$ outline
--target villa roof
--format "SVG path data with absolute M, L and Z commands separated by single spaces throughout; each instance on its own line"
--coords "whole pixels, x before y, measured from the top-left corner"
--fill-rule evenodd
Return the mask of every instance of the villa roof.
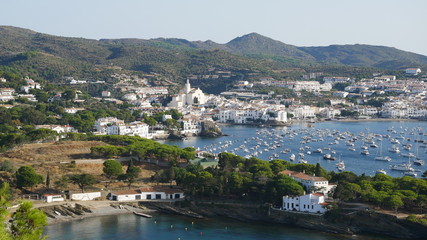
M 288 170 L 283 170 L 285 171 L 281 171 L 280 174 L 286 175 L 291 177 L 300 179 L 305 180 L 311 180 L 316 182 L 319 181 L 329 181 L 326 178 L 322 177 L 317 177 L 309 175 L 304 173 Z

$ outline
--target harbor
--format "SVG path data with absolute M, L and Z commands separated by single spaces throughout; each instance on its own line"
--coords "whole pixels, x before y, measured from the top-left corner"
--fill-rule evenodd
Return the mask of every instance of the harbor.
M 163 141 L 161 142 L 182 147 L 193 147 L 201 151 L 212 154 L 227 152 L 242 156 L 246 158 L 256 157 L 263 160 L 270 161 L 274 159 L 280 159 L 290 161 L 294 163 L 307 163 L 314 164 L 318 163 L 329 171 L 351 171 L 357 174 L 363 174 L 372 176 L 378 173 L 384 173 L 393 177 L 409 176 L 414 177 L 421 177 L 422 173 L 427 170 L 424 162 L 427 156 L 427 122 L 411 121 L 355 122 L 325 121 L 327 122 L 310 123 L 304 122 L 294 123 L 289 127 L 264 127 L 242 126 L 222 126 L 222 131 L 227 135 L 219 138 L 188 138 L 182 141 Z

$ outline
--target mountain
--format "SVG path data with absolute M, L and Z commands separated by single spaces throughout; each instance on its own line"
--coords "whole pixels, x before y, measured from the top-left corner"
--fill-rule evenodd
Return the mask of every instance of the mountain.
M 380 68 L 393 69 L 405 67 L 411 67 L 427 64 L 427 57 L 419 54 L 404 51 L 390 47 L 356 44 L 354 45 L 333 45 L 325 47 L 300 47 L 297 49 L 301 50 L 314 57 L 316 61 L 328 63 L 336 63 L 355 66 L 367 66 Z
M 63 37 L 40 33 L 31 30 L 8 26 L 0 26 L 0 71 L 5 68 L 11 68 L 25 75 L 36 76 L 56 83 L 64 76 L 71 76 L 79 78 L 107 78 L 114 72 L 120 71 L 132 74 L 140 72 L 145 73 L 157 73 L 161 81 L 181 83 L 190 75 L 216 75 L 208 69 L 232 71 L 231 77 L 212 79 L 208 77 L 193 81 L 195 85 L 200 87 L 207 92 L 216 93 L 226 88 L 227 84 L 240 79 L 256 79 L 256 76 L 272 76 L 278 79 L 296 79 L 306 72 L 313 71 L 323 71 L 330 74 L 358 74 L 358 76 L 369 76 L 374 72 L 381 71 L 372 68 L 377 68 L 397 70 L 407 67 L 427 67 L 427 57 L 425 56 L 388 47 L 364 45 L 336 45 L 325 47 L 299 47 L 291 45 L 254 33 L 238 37 L 225 44 L 221 44 L 210 41 L 191 41 L 176 38 L 136 39 L 104 39 L 98 40 L 79 38 Z
M 323 47 L 299 47 L 287 44 L 261 35 L 256 33 L 251 33 L 234 39 L 225 44 L 219 44 L 211 41 L 201 42 L 202 41 L 193 42 L 182 39 L 156 39 L 148 40 L 149 43 L 161 47 L 175 47 L 190 49 L 198 49 L 211 50 L 216 49 L 226 51 L 232 53 L 259 59 L 272 59 L 278 61 L 292 63 L 293 66 L 297 65 L 304 66 L 307 64 L 313 64 L 317 63 L 325 65 L 335 64 L 342 65 L 364 67 L 370 67 L 396 70 L 408 67 L 418 67 L 427 65 L 427 56 L 400 50 L 392 47 L 365 45 L 361 44 L 349 45 L 334 45 Z

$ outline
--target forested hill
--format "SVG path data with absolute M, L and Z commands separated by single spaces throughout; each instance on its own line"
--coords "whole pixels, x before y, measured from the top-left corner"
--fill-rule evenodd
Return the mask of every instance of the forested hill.
M 154 43 L 162 42 L 176 46 L 203 49 L 219 49 L 238 54 L 252 57 L 263 58 L 268 58 L 276 60 L 289 59 L 299 62 L 319 63 L 323 65 L 334 64 L 338 64 L 351 66 L 370 67 L 394 70 L 409 67 L 419 67 L 427 65 L 427 56 L 400 50 L 392 47 L 365 45 L 361 44 L 349 45 L 334 45 L 323 47 L 299 47 L 283 43 L 261 35 L 256 33 L 251 33 L 246 35 L 236 38 L 225 44 L 218 44 L 211 41 L 201 42 L 192 42 L 181 39 L 157 39 L 149 40 L 149 42 Z
M 407 67 L 420 67 L 427 66 L 427 57 L 392 48 L 363 45 L 352 45 L 321 47 L 298 47 L 286 44 L 255 33 L 236 38 L 225 44 L 221 44 L 210 41 L 190 41 L 182 39 L 168 39 L 160 38 L 147 40 L 139 39 L 107 39 L 97 40 L 78 38 L 63 37 L 40 33 L 30 30 L 8 26 L 0 26 L 0 68 L 11 68 L 32 76 L 37 76 L 52 81 L 57 81 L 63 76 L 103 78 L 118 70 L 133 72 L 155 73 L 170 81 L 182 83 L 191 74 L 209 74 L 208 69 L 217 69 L 231 71 L 234 78 L 213 80 L 209 79 L 203 79 L 194 83 L 211 93 L 219 91 L 218 86 L 224 87 L 231 81 L 251 77 L 255 73 L 259 76 L 272 76 L 279 79 L 300 77 L 304 72 L 313 71 L 324 71 L 332 74 L 361 73 L 368 74 L 367 68 L 376 67 L 387 69 L 398 70 Z M 210 91 L 209 88 L 216 88 L 216 91 Z M 327 69 L 334 69 L 330 73 Z

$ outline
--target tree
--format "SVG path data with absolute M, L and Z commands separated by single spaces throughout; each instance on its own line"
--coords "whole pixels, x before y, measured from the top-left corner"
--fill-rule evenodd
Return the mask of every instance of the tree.
M 50 187 L 50 173 L 48 170 L 46 178 L 46 188 L 49 189 Z
M 391 195 L 385 199 L 385 204 L 393 209 L 397 212 L 398 208 L 404 205 L 404 204 L 400 196 L 396 195 Z
M 76 91 L 71 89 L 67 89 L 69 90 L 64 91 L 64 93 L 62 93 L 62 98 L 66 100 L 71 100 L 75 99 L 76 95 Z
M 88 174 L 77 174 L 70 176 L 70 178 L 69 178 L 72 183 L 78 185 L 80 189 L 81 189 L 83 193 L 85 189 L 86 188 L 94 184 L 95 183 L 95 179 L 92 175 Z
M 43 227 L 47 225 L 46 215 L 41 211 L 37 209 L 32 209 L 32 203 L 28 202 L 23 202 L 21 205 L 9 220 L 9 224 L 5 224 L 4 225 L 7 213 L 8 215 L 7 208 L 10 204 L 10 188 L 7 183 L 3 183 L 0 188 L 0 239 L 5 240 L 10 240 L 14 239 L 23 240 L 44 239 L 47 237 L 42 237 L 43 231 Z
M 138 167 L 134 166 L 132 161 L 130 161 L 128 165 L 128 167 L 126 173 L 119 176 L 119 179 L 124 181 L 128 183 L 128 187 L 130 188 L 131 186 L 135 181 L 138 177 L 141 171 L 142 170 Z
M 16 179 L 17 183 L 17 187 L 20 188 L 28 187 L 32 188 L 34 185 L 39 184 L 43 182 L 43 177 L 35 172 L 34 168 L 33 168 L 29 166 L 21 166 L 15 174 Z
M 113 179 L 118 177 L 119 175 L 123 173 L 122 165 L 118 161 L 114 160 L 105 160 L 103 164 L 103 174 L 109 181 L 106 185 L 107 188 L 108 186 Z
M 26 201 L 21 204 L 19 209 L 12 215 L 11 232 L 15 240 L 16 239 L 45 239 L 45 237 L 42 237 L 43 231 L 43 227 L 47 225 L 47 218 L 45 214 L 40 210 L 36 209 L 32 209 L 33 205 L 31 202 Z

